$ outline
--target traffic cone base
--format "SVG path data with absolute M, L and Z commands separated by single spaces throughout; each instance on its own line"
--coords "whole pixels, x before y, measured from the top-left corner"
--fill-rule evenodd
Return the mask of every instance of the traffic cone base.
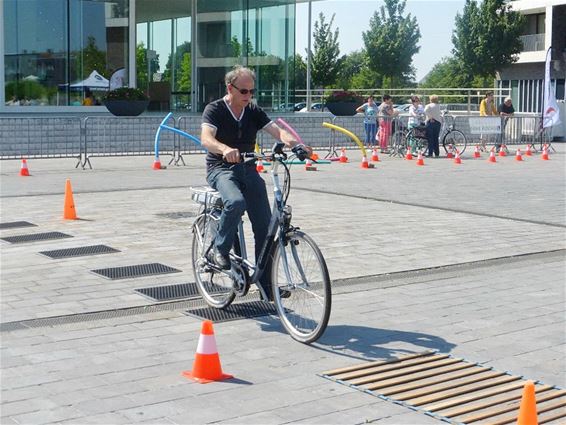
M 454 159 L 454 163 L 457 164 L 462 164 L 462 161 L 460 156 L 458 152 L 457 152 L 455 157 Z
M 450 151 L 448 152 L 447 153 L 446 158 L 450 159 L 454 158 L 454 157 L 451 151 Z
M 421 152 L 419 152 L 418 157 L 416 163 L 417 166 L 424 166 L 424 160 Z
M 261 159 L 260 158 L 257 162 L 256 169 L 258 173 L 265 173 L 266 171 L 264 167 L 263 163 Z
M 517 161 L 523 161 L 522 154 L 520 150 L 521 149 L 517 149 L 515 159 Z
M 544 160 L 549 160 L 548 150 L 547 149 L 546 144 L 543 149 L 541 159 Z
M 369 163 L 366 155 L 363 155 L 361 164 L 361 168 L 363 168 L 368 169 L 370 164 Z
M 156 158 L 153 163 L 152 168 L 154 170 L 158 170 L 162 169 L 162 167 L 159 159 L 157 158 Z
M 494 153 L 493 149 L 490 153 L 490 155 L 488 159 L 489 162 L 496 163 L 495 151 Z
M 65 192 L 64 207 L 64 211 L 63 218 L 70 220 L 76 220 L 77 216 L 74 202 L 71 184 L 70 179 L 66 180 Z
M 376 148 L 375 147 L 372 151 L 372 154 L 371 161 L 375 162 L 379 162 L 379 158 L 378 153 Z
M 339 162 L 343 163 L 347 163 L 348 161 L 348 159 L 345 153 L 345 148 L 342 148 L 341 153 L 339 158 Z
M 481 157 L 480 148 L 479 150 L 479 145 L 476 145 L 474 152 L 474 158 L 479 158 Z
M 505 157 L 506 155 L 505 147 L 503 144 L 500 148 L 499 152 L 499 156 L 501 157 Z
M 532 156 L 531 145 L 529 144 L 526 149 L 525 154 L 527 156 Z
M 412 160 L 413 158 L 412 153 L 410 147 L 407 151 L 406 156 L 405 154 L 405 159 L 408 160 Z
M 19 175 L 22 176 L 30 176 L 28 167 L 26 159 L 22 159 L 21 167 Z
M 190 371 L 183 371 L 182 375 L 199 383 L 203 384 L 226 379 L 233 378 L 233 376 L 222 372 L 221 366 L 215 339 L 212 322 L 207 320 L 202 323 L 201 331 L 192 370 Z
M 533 381 L 527 381 L 524 386 L 520 405 L 519 414 L 517 420 L 517 425 L 538 425 L 537 411 L 535 391 L 535 387 Z

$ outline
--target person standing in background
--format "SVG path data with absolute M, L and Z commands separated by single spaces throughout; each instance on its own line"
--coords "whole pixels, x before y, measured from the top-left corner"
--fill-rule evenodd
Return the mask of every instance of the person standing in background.
M 388 153 L 389 140 L 391 135 L 392 125 L 393 118 L 399 113 L 394 110 L 393 105 L 392 97 L 386 94 L 382 96 L 383 101 L 378 109 L 380 126 L 379 131 L 379 135 L 380 149 L 382 153 Z
M 505 134 L 505 128 L 510 117 L 512 117 L 515 111 L 512 104 L 512 100 L 510 97 L 506 97 L 503 103 L 500 104 L 498 108 L 498 112 L 500 116 L 502 121 L 501 130 L 501 137 L 499 143 L 495 145 L 498 152 L 503 142 L 504 132 Z
M 424 113 L 424 108 L 421 102 L 419 97 L 414 94 L 411 98 L 411 105 L 409 108 L 409 113 L 408 128 L 410 129 L 418 126 L 425 120 Z M 408 142 L 411 149 L 413 151 L 415 141 L 412 137 Z M 411 153 L 416 153 L 415 151 Z
M 430 103 L 425 106 L 424 110 L 426 118 L 426 131 L 428 143 L 427 156 L 431 158 L 434 153 L 434 157 L 439 157 L 439 138 L 442 120 L 440 105 L 438 103 L 438 96 L 433 94 L 430 98 Z
M 356 109 L 356 112 L 364 112 L 364 126 L 365 130 L 366 138 L 365 142 L 368 146 L 375 143 L 375 138 L 377 130 L 377 121 L 378 105 L 375 103 L 373 95 L 367 97 L 367 102 L 362 105 Z
M 479 112 L 481 116 L 496 116 L 498 115 L 496 107 L 494 101 L 494 92 L 487 92 L 484 99 L 480 103 Z M 489 135 L 480 134 L 480 141 L 483 148 L 486 149 L 486 145 L 490 143 L 491 139 Z M 498 145 L 495 146 L 498 147 Z

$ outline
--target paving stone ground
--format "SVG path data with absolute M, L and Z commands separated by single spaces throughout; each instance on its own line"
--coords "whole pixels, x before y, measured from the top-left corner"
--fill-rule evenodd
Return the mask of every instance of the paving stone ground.
M 498 158 L 497 164 L 465 157 L 461 167 L 445 159 L 429 160 L 423 168 L 402 159 L 383 157 L 375 169 L 361 170 L 357 152 L 349 151 L 350 164 L 321 165 L 316 173 L 294 166 L 291 198 L 295 223 L 315 238 L 324 253 L 335 288 L 331 320 L 325 335 L 312 347 L 295 343 L 285 334 L 277 318 L 270 316 L 217 324 L 215 330 L 223 368 L 236 379 L 202 386 L 183 378 L 180 372 L 191 368 L 201 323 L 178 308 L 53 326 L 1 331 L 1 424 L 86 423 L 106 424 L 137 423 L 170 424 L 216 423 L 326 423 L 433 424 L 441 421 L 320 377 L 325 370 L 432 349 L 557 386 L 565 387 L 566 173 L 566 147 L 560 144 L 549 162 L 534 156 L 519 164 L 512 157 Z M 0 241 L 1 257 L 0 317 L 3 325 L 27 320 L 151 305 L 152 301 L 133 292 L 137 288 L 194 281 L 190 261 L 190 227 L 197 207 L 191 203 L 187 187 L 204 184 L 203 156 L 185 156 L 187 166 L 151 171 L 151 158 L 94 158 L 92 170 L 74 169 L 74 160 L 29 160 L 31 178 L 19 177 L 17 161 L 1 162 L 1 222 L 28 220 L 38 227 L 0 230 L 0 237 L 57 231 L 71 234 L 73 238 L 18 244 Z M 181 273 L 112 281 L 91 273 L 94 269 L 156 262 L 177 268 Z M 118 249 L 119 253 L 54 260 L 37 253 L 41 251 L 102 244 Z M 79 221 L 61 220 L 65 179 L 71 178 Z M 425 268 L 427 273 L 401 273 Z

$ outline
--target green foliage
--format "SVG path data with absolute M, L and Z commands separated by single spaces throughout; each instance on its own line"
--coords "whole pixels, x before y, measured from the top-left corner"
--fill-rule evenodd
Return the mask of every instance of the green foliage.
M 300 90 L 305 90 L 306 88 L 307 66 L 300 54 L 295 54 L 290 60 L 290 65 L 289 63 L 290 68 L 294 73 L 295 85 L 295 89 Z
M 172 82 L 173 71 L 175 74 L 175 86 L 171 86 L 173 91 L 181 91 L 180 82 L 182 75 L 183 71 L 182 70 L 183 62 L 185 59 L 185 53 L 190 55 L 191 51 L 191 42 L 185 42 L 176 47 L 174 55 L 169 55 L 163 74 L 162 80 Z M 172 70 L 173 63 L 174 58 L 175 68 L 176 69 Z
M 325 98 L 325 103 L 350 103 L 352 102 L 362 104 L 364 100 L 363 97 L 354 92 L 348 91 L 336 91 L 338 92 L 333 92 Z
M 336 86 L 345 89 L 351 88 L 353 78 L 362 72 L 363 68 L 367 68 L 366 54 L 362 51 L 355 51 L 351 53 L 343 56 L 340 60 L 340 69 L 338 75 Z
M 389 88 L 395 88 L 404 82 L 412 79 L 414 75 L 414 69 L 412 65 L 412 58 L 420 49 L 418 43 L 421 36 L 417 20 L 409 14 L 404 16 L 406 0 L 385 0 L 385 6 L 381 6 L 380 13 L 376 11 L 370 19 L 370 29 L 362 34 L 363 39 L 369 62 L 369 67 L 383 76 L 383 86 Z
M 313 36 L 314 40 L 313 45 L 311 76 L 314 85 L 324 87 L 329 86 L 336 82 L 340 68 L 338 34 L 339 36 L 339 30 L 332 31 L 332 27 L 335 15 L 332 16 L 330 22 L 326 23 L 324 13 L 319 13 L 319 19 L 315 22 Z
M 6 100 L 11 100 L 14 96 L 17 100 L 28 99 L 42 99 L 45 95 L 45 88 L 39 83 L 35 81 L 31 80 L 21 80 L 17 81 L 12 81 L 6 84 L 5 88 L 5 92 Z
M 484 0 L 479 7 L 475 0 L 467 0 L 462 14 L 457 14 L 455 21 L 455 27 L 452 39 L 454 46 L 453 52 L 456 59 L 462 63 L 466 80 L 464 85 L 471 85 L 475 76 L 493 79 L 496 72 L 516 61 L 518 53 L 523 49 L 519 38 L 525 23 L 525 18 L 518 12 L 511 10 L 511 6 L 504 0 Z
M 137 86 L 141 88 L 147 88 L 149 83 L 148 69 L 147 52 L 143 42 L 140 42 L 136 47 L 136 74 Z M 159 70 L 159 55 L 156 55 L 156 57 L 150 61 L 150 69 L 149 71 L 151 75 Z
M 81 50 L 75 53 L 75 57 L 73 73 L 73 77 L 71 80 L 77 79 L 81 80 L 88 77 L 94 69 L 95 70 L 106 78 L 109 77 L 106 67 L 106 52 L 99 49 L 96 45 L 96 38 L 90 35 L 87 39 L 87 45 Z
M 177 83 L 179 91 L 184 91 L 186 92 L 191 90 L 192 82 L 191 83 L 192 68 L 191 53 L 185 53 L 182 60 L 180 74 L 179 72 L 178 77 Z
M 451 56 L 441 59 L 424 78 L 419 87 L 428 88 L 461 87 L 470 87 L 466 85 L 466 76 L 461 63 L 459 60 Z
M 104 95 L 104 100 L 148 100 L 148 98 L 142 90 L 135 88 L 126 87 L 123 87 L 107 92 L 105 96 Z

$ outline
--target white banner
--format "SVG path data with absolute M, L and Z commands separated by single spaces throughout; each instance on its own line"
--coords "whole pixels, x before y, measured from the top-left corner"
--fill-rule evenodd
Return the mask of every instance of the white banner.
M 502 121 L 500 117 L 493 116 L 491 117 L 469 117 L 470 133 L 475 134 L 500 134 L 502 126 Z
M 544 92 L 543 115 L 543 128 L 551 127 L 560 123 L 559 110 L 554 92 L 551 85 L 550 76 L 551 53 L 552 47 L 547 50 L 545 69 Z

